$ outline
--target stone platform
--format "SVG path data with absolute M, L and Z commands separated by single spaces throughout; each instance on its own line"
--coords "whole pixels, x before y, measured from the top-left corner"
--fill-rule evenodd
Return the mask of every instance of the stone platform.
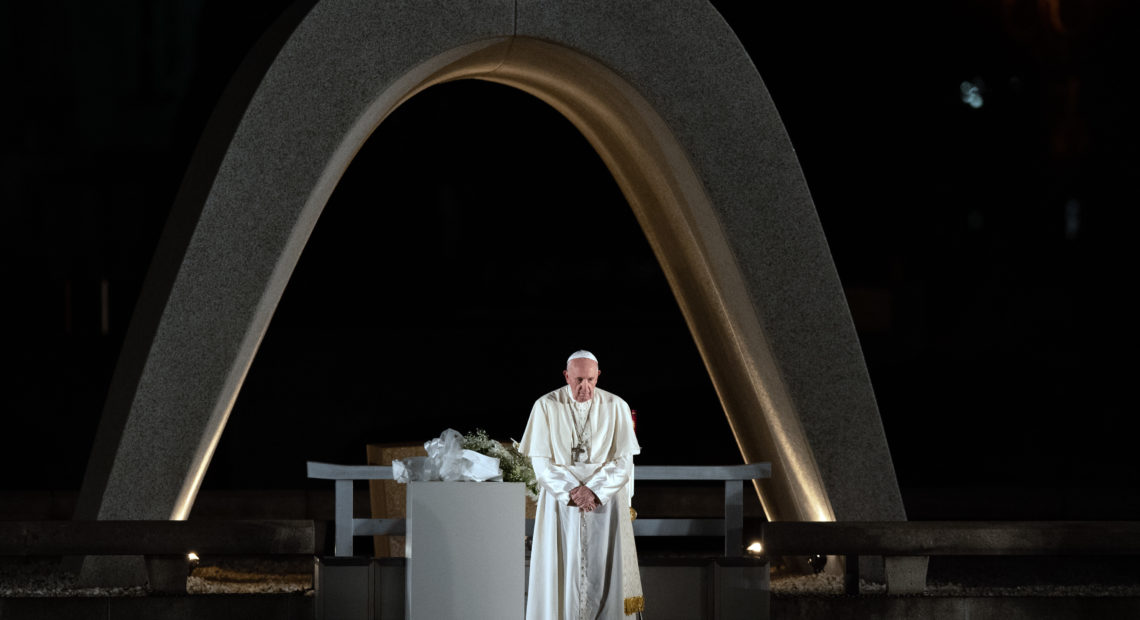
M 860 596 L 844 596 L 841 575 L 788 576 L 774 573 L 771 581 L 770 616 L 783 619 L 834 617 L 851 618 L 956 618 L 999 617 L 1005 620 L 1071 618 L 1113 618 L 1140 617 L 1140 585 L 1125 573 L 1125 564 L 1104 563 L 1098 576 L 1081 571 L 1083 577 L 1096 577 L 1094 584 L 1074 585 L 1066 574 L 1037 565 L 1036 576 L 1049 573 L 1048 583 L 1026 578 L 1028 566 L 1013 565 L 991 566 L 990 571 L 969 560 L 956 567 L 931 566 L 938 580 L 924 595 L 888 596 L 882 585 L 863 583 Z M 24 592 L 14 596 L 7 589 L 0 599 L 0 618 L 7 620 L 43 620 L 68 619 L 131 620 L 143 618 L 231 618 L 243 620 L 254 618 L 313 619 L 316 615 L 316 598 L 311 587 L 284 593 L 278 580 L 283 572 L 292 575 L 295 565 L 255 575 L 248 564 L 241 564 L 236 576 L 215 578 L 199 569 L 192 575 L 213 583 L 191 588 L 191 594 L 176 596 L 147 595 L 142 590 L 100 596 L 46 595 Z M 699 584 L 709 576 L 707 559 L 647 557 L 642 559 L 648 606 L 655 620 L 674 617 L 687 619 L 715 617 L 708 615 Z M 754 609 L 750 617 L 765 618 L 763 609 Z M 975 582 L 965 581 L 965 575 L 975 575 Z M 262 592 L 276 587 L 276 593 Z
M 312 620 L 314 616 L 314 596 L 302 594 L 235 594 L 231 595 L 200 595 L 121 597 L 20 597 L 0 599 L 0 617 L 9 620 L 111 620 L 174 619 L 249 620 L 255 618 L 272 618 L 280 620 Z

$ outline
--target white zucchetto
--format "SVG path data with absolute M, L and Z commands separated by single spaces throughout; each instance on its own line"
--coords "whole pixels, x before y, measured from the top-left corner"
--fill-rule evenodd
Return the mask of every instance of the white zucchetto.
M 572 360 L 579 359 L 588 359 L 598 364 L 597 358 L 590 352 L 585 350 L 579 350 L 570 355 L 567 361 L 568 365 Z

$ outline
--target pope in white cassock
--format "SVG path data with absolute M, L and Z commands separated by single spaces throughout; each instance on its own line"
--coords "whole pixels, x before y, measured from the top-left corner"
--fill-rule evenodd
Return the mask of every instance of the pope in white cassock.
M 530 457 L 540 487 L 532 548 L 526 615 L 527 620 L 623 619 L 631 615 L 639 617 L 644 605 L 632 527 L 631 501 L 633 482 L 633 456 L 640 453 L 629 405 L 620 397 L 595 387 L 600 372 L 596 356 L 580 350 L 569 357 L 564 375 L 568 384 L 536 400 L 519 448 Z

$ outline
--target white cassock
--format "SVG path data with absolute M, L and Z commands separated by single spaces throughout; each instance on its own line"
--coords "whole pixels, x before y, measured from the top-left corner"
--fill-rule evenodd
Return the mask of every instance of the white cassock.
M 623 619 L 642 611 L 644 604 L 632 529 L 630 503 L 633 484 L 633 456 L 640 453 L 629 407 L 620 397 L 595 387 L 593 398 L 583 405 L 573 400 L 570 385 L 544 395 L 535 402 L 519 450 L 530 457 L 541 488 L 537 504 L 528 589 L 526 620 L 570 620 Z M 574 506 L 568 492 L 585 483 L 599 498 L 601 506 L 588 513 Z

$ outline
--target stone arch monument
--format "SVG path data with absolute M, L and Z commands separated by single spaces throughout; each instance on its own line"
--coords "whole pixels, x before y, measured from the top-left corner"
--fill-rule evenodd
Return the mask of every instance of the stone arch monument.
M 747 462 L 772 461 L 774 477 L 757 487 L 770 520 L 902 520 L 905 515 L 877 406 L 847 306 L 813 203 L 782 122 L 748 54 L 716 9 L 702 0 L 581 1 L 491 0 L 433 3 L 416 0 L 324 0 L 288 11 L 247 59 L 209 124 L 175 204 L 127 334 L 81 491 L 77 519 L 184 519 L 188 515 L 227 417 L 300 253 L 333 189 L 363 143 L 392 110 L 427 87 L 450 80 L 482 78 L 535 94 L 569 119 L 598 151 L 630 203 L 671 285 Z

